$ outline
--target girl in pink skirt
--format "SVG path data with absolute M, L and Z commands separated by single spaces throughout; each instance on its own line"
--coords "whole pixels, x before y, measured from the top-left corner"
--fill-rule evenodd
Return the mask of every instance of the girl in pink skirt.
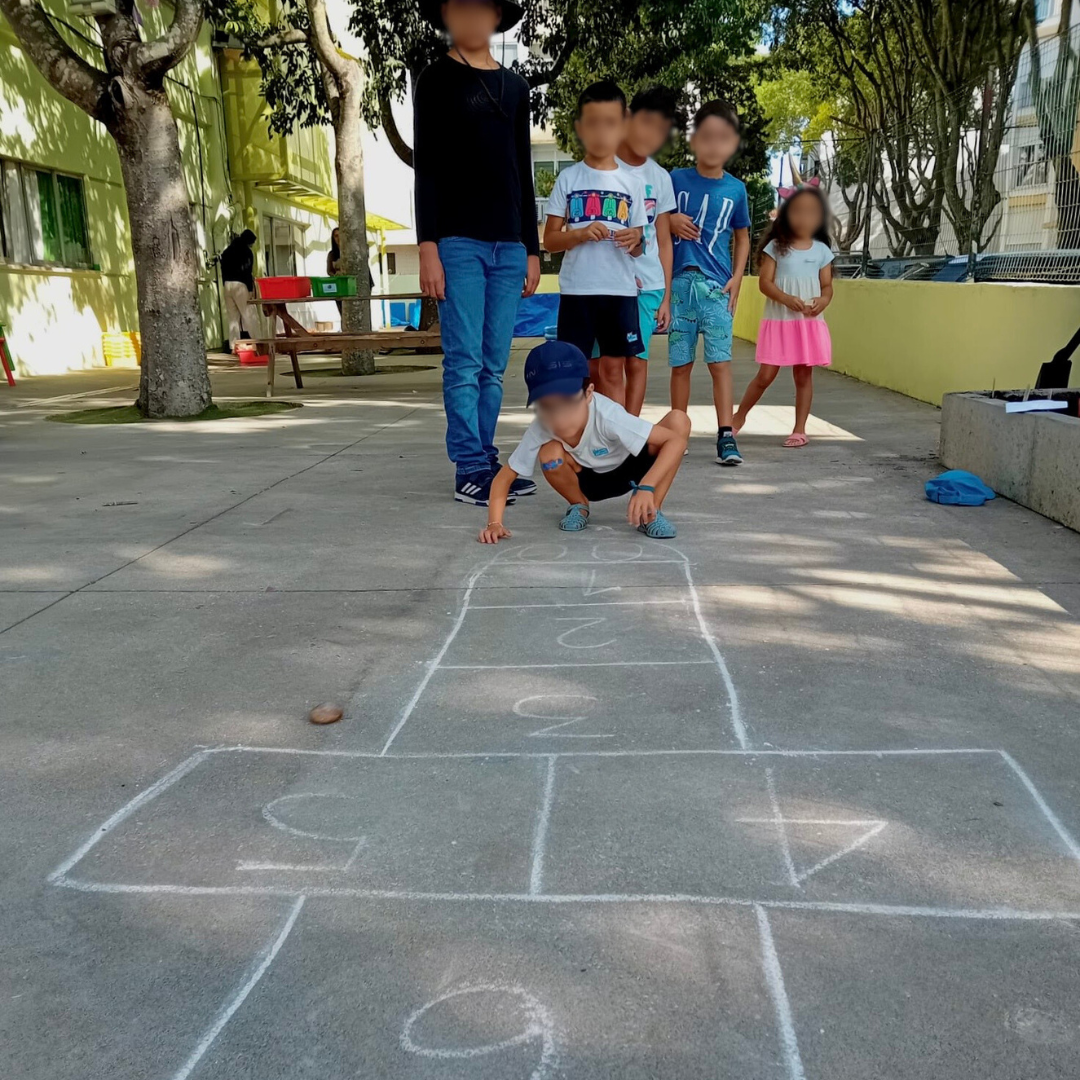
M 733 429 L 736 435 L 746 421 L 747 414 L 776 377 L 781 367 L 791 367 L 795 388 L 795 428 L 782 445 L 791 448 L 804 447 L 808 441 L 805 430 L 813 397 L 812 371 L 815 366 L 828 366 L 831 361 L 831 339 L 822 314 L 832 299 L 832 261 L 826 200 L 815 181 L 779 191 L 784 201 L 763 240 L 759 258 L 759 286 L 766 299 L 755 355 L 760 369 L 745 391 L 733 420 Z

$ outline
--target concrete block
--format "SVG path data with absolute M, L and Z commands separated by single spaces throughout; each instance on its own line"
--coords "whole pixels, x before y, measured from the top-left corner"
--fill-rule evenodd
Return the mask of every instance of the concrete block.
M 1049 413 L 1006 414 L 1004 400 L 988 397 L 984 391 L 946 394 L 942 404 L 940 458 L 947 467 L 972 471 L 1001 495 L 1075 529 L 1080 529 L 1080 419 Z

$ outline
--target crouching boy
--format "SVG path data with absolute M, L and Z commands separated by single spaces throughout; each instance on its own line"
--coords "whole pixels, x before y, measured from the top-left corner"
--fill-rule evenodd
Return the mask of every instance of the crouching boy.
M 536 415 L 518 446 L 492 482 L 488 525 L 479 534 L 480 543 L 495 543 L 512 535 L 502 522 L 512 483 L 520 476 L 531 477 L 539 460 L 544 478 L 569 504 L 558 526 L 567 533 L 581 531 L 589 525 L 590 503 L 619 497 L 633 490 L 627 513 L 628 522 L 651 539 L 674 538 L 676 527 L 662 514 L 662 505 L 683 459 L 690 432 L 690 419 L 684 411 L 672 410 L 656 425 L 631 414 L 615 402 L 593 390 L 586 355 L 572 343 L 555 341 L 533 348 L 526 361 L 525 380 L 529 391 L 528 404 L 535 405 Z

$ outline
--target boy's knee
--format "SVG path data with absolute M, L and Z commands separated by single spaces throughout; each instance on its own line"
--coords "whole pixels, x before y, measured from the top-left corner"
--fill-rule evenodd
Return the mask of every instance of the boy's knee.
M 553 440 L 546 443 L 541 447 L 538 455 L 542 470 L 546 475 L 565 465 L 565 451 L 561 442 Z
M 674 409 L 667 414 L 667 426 L 680 435 L 685 437 L 689 437 L 691 430 L 691 421 L 689 416 L 685 411 Z

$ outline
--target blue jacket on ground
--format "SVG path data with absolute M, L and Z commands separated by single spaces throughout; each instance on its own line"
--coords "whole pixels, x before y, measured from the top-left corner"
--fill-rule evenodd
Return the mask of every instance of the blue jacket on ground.
M 980 506 L 987 501 L 995 498 L 995 493 L 978 476 L 963 470 L 949 470 L 926 482 L 925 491 L 928 500 L 943 504 L 969 506 Z

